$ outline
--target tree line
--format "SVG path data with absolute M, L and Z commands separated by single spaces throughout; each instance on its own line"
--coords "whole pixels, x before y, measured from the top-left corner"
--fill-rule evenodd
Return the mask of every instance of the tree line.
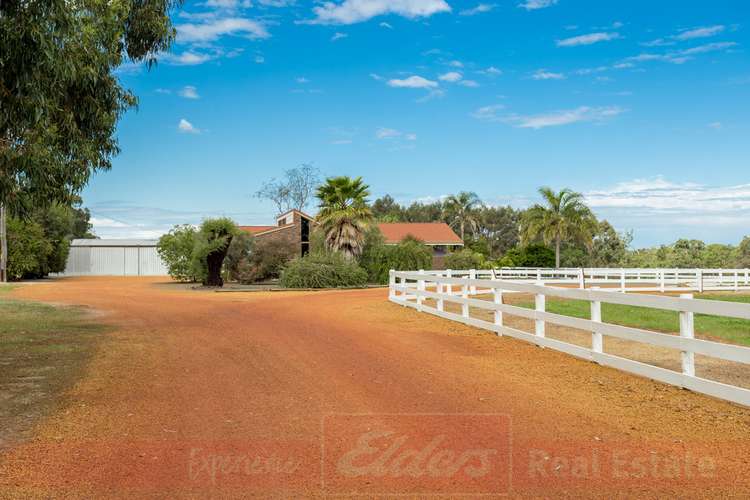
M 672 244 L 636 249 L 631 248 L 633 231 L 619 232 L 606 220 L 599 220 L 586 205 L 582 196 L 568 189 L 557 192 L 543 186 L 539 192 L 542 201 L 526 209 L 516 209 L 510 206 L 491 206 L 483 203 L 475 193 L 464 192 L 431 202 L 416 202 L 403 206 L 389 195 L 378 198 L 372 204 L 373 217 L 379 222 L 444 222 L 450 225 L 465 242 L 464 263 L 498 267 L 506 266 L 553 267 L 698 267 L 709 268 L 750 267 L 750 237 L 746 237 L 736 246 L 724 244 L 707 244 L 699 240 L 680 239 Z

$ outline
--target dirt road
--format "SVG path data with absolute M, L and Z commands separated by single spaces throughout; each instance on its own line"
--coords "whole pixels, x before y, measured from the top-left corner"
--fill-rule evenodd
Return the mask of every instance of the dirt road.
M 86 278 L 22 287 L 12 293 L 21 298 L 89 306 L 99 314 L 95 320 L 113 325 L 83 377 L 65 397 L 64 407 L 40 423 L 34 438 L 0 455 L 0 497 L 124 497 L 177 498 L 376 496 L 493 495 L 560 497 L 665 497 L 748 496 L 750 490 L 750 410 L 573 359 L 569 356 L 425 315 L 388 303 L 385 290 L 283 293 L 218 293 L 190 291 L 152 279 Z

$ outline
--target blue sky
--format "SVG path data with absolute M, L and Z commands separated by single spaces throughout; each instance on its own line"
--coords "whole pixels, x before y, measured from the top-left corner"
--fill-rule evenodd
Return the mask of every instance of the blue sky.
M 277 0 L 209 0 L 187 3 L 173 16 L 178 32 L 176 45 L 151 70 L 129 63 L 117 70 L 122 82 L 140 97 L 139 107 L 125 115 L 117 131 L 122 150 L 110 172 L 97 174 L 84 193 L 85 204 L 92 209 L 96 232 L 103 237 L 159 236 L 175 223 L 196 223 L 207 216 L 228 215 L 241 224 L 267 224 L 274 216 L 273 206 L 252 197 L 262 182 L 302 163 L 314 163 L 326 175 L 362 175 L 370 185 L 374 197 L 389 193 L 402 202 L 434 199 L 461 190 L 476 191 L 486 203 L 524 207 L 535 201 L 538 186 L 567 187 L 583 192 L 598 215 L 611 221 L 618 230 L 634 230 L 636 246 L 668 243 L 681 236 L 731 243 L 750 233 L 750 59 L 747 52 L 750 5 L 742 1 L 670 1 L 504 0 L 477 2 L 449 0 L 335 0 L 328 2 Z

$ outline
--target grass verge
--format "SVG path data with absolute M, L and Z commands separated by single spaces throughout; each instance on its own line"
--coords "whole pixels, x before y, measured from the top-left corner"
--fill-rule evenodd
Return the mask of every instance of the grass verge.
M 0 295 L 0 449 L 26 437 L 35 423 L 60 403 L 65 392 L 80 376 L 87 362 L 91 357 L 105 327 L 90 321 L 83 309 L 71 307 L 59 307 L 38 303 L 15 300 L 7 297 L 8 287 L 1 287 Z
M 640 328 L 654 331 L 675 333 L 679 331 L 679 320 L 677 312 L 640 307 L 602 303 L 602 321 L 609 323 Z M 724 340 L 733 343 L 750 347 L 750 321 L 741 319 L 699 314 L 695 314 L 695 329 L 697 334 L 707 337 Z M 546 304 L 546 310 L 553 313 L 586 319 L 590 319 L 590 303 L 586 301 L 548 298 Z M 697 294 L 696 298 L 711 300 L 721 300 L 737 302 L 750 303 L 750 295 L 728 294 Z M 534 308 L 534 303 L 530 301 L 520 301 L 513 304 L 523 307 Z

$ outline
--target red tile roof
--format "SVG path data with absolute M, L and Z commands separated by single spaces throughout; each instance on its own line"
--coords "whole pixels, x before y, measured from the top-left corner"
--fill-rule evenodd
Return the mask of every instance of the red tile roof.
M 266 231 L 268 230 L 277 228 L 279 226 L 238 226 L 240 230 L 248 232 L 252 234 L 255 234 Z
M 412 236 L 429 245 L 463 245 L 463 240 L 446 224 L 441 222 L 439 223 L 379 223 L 378 226 L 385 239 L 387 244 L 396 244 L 400 242 L 408 236 Z

